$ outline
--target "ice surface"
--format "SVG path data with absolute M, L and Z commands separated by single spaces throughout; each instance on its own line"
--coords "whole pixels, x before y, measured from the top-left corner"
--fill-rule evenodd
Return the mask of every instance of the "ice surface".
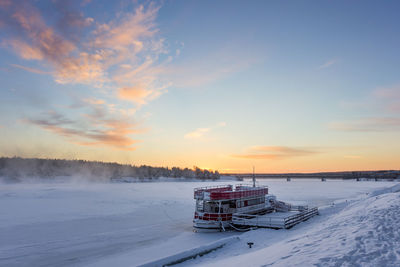
M 238 234 L 234 232 L 226 233 L 192 233 L 192 221 L 194 209 L 193 188 L 208 185 L 226 184 L 226 182 L 157 182 L 153 183 L 116 183 L 112 184 L 78 183 L 0 184 L 0 266 L 111 266 L 135 266 L 149 261 L 153 259 L 175 254 L 181 251 L 207 244 L 216 240 Z M 392 186 L 392 182 L 319 181 L 315 180 L 306 181 L 294 180 L 290 182 L 273 180 L 259 182 L 270 186 L 270 192 L 282 200 L 301 204 L 326 205 L 368 197 L 367 193 L 377 189 Z M 268 243 L 255 244 L 255 248 L 282 240 L 296 230 L 309 227 L 313 222 L 307 223 L 288 231 L 258 230 L 257 234 L 245 232 L 242 241 L 264 232 L 268 233 Z M 225 247 L 226 255 L 241 254 L 241 250 L 230 253 Z M 202 258 L 206 260 L 213 255 L 220 255 L 216 252 Z M 197 261 L 190 261 L 186 264 L 192 264 Z

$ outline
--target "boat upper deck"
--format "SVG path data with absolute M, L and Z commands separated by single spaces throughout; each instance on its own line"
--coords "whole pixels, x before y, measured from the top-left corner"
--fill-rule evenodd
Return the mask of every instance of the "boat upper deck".
M 194 199 L 205 200 L 231 200 L 245 198 L 263 196 L 268 194 L 268 187 L 262 186 L 253 187 L 249 185 L 245 185 L 239 184 L 234 187 L 231 185 L 214 186 L 206 187 L 194 188 Z

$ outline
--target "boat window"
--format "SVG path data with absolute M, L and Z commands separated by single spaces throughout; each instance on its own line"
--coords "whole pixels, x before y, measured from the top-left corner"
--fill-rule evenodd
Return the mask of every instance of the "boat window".
M 212 204 L 212 203 L 206 201 L 204 202 L 203 211 L 206 212 L 212 212 L 213 209 Z
M 236 208 L 236 202 L 235 201 L 231 201 L 230 203 L 229 201 L 229 207 L 232 208 Z
M 204 201 L 202 200 L 198 200 L 196 204 L 196 207 L 197 211 L 202 212 L 204 211 Z
M 259 198 L 255 199 L 252 199 L 247 201 L 247 205 L 249 206 L 256 205 L 264 202 L 263 201 L 263 200 Z

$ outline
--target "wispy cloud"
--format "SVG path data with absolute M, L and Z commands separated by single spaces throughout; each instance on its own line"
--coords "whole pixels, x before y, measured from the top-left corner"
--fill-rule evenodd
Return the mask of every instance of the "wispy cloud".
M 29 67 L 16 64 L 11 64 L 11 66 L 30 72 L 38 74 L 51 74 L 51 72 L 45 71 L 38 69 Z
M 328 124 L 328 128 L 336 130 L 342 131 L 373 132 L 398 131 L 400 130 L 400 86 L 396 86 L 379 88 L 368 94 L 365 98 L 346 105 L 347 108 L 363 109 L 369 112 L 373 112 L 378 115 L 367 117 L 363 117 L 351 120 L 335 121 Z
M 184 135 L 184 138 L 187 139 L 195 139 L 203 137 L 205 133 L 209 132 L 210 130 L 210 128 L 199 128 L 195 130 Z
M 21 59 L 34 62 L 46 67 L 48 71 L 12 63 L 13 67 L 34 73 L 52 75 L 55 82 L 61 84 L 82 84 L 97 96 L 104 96 L 104 100 L 84 100 L 73 104 L 75 112 L 64 107 L 64 111 L 58 106 L 57 111 L 45 112 L 38 116 L 33 115 L 24 121 L 64 137 L 69 141 L 83 145 L 105 145 L 124 150 L 133 150 L 138 141 L 130 136 L 138 132 L 139 122 L 132 122 L 132 117 L 140 107 L 167 92 L 170 83 L 163 80 L 160 75 L 172 59 L 165 43 L 165 39 L 161 37 L 155 21 L 160 7 L 153 3 L 138 5 L 132 10 L 125 9 L 109 20 L 101 22 L 94 17 L 87 17 L 80 11 L 80 4 L 72 1 L 55 1 L 50 3 L 48 7 L 52 12 L 43 12 L 35 6 L 37 2 L 25 1 L 3 1 L 0 4 L 3 44 L 13 50 Z M 80 111 L 77 116 L 76 108 Z
M 194 64 L 190 66 L 176 66 L 168 70 L 164 73 L 171 78 L 173 85 L 179 87 L 183 88 L 200 87 L 212 83 L 247 67 L 248 65 L 244 63 L 242 65 L 238 63 L 238 65 L 234 65 L 226 64 L 228 65 L 218 64 L 220 66 L 214 66 L 211 72 L 209 67 L 202 67 L 198 65 Z M 212 63 L 209 65 L 213 65 Z
M 389 112 L 396 113 L 400 113 L 400 85 L 395 85 L 397 86 L 379 88 L 373 91 L 371 95 L 374 102 L 379 104 L 382 109 L 383 109 Z
M 348 121 L 332 122 L 329 124 L 329 128 L 336 130 L 353 132 L 351 131 L 362 132 L 377 132 L 392 131 L 396 131 L 400 130 L 400 118 L 396 117 L 371 117 L 369 118 L 363 118 L 361 119 Z
M 8 42 L 9 44 L 20 57 L 27 60 L 43 60 L 51 64 L 55 70 L 54 74 L 57 81 L 60 81 L 66 78 L 72 79 L 72 76 L 78 82 L 87 82 L 81 74 L 89 71 L 83 69 L 88 67 L 81 64 L 79 56 L 73 56 L 73 53 L 76 53 L 78 49 L 75 43 L 69 40 L 60 34 L 56 32 L 54 28 L 47 25 L 40 13 L 35 7 L 31 6 L 27 2 L 22 5 L 14 4 L 10 19 L 18 29 L 17 33 L 21 35 L 14 35 Z
M 211 48 L 208 55 L 198 54 L 197 58 L 192 57 L 172 66 L 165 70 L 164 75 L 168 76 L 171 82 L 174 86 L 183 88 L 200 87 L 217 81 L 241 71 L 256 63 L 264 61 L 265 57 L 264 53 L 255 53 L 254 51 L 259 51 L 261 48 L 252 47 L 252 44 L 246 43 L 242 41 L 239 41 L 235 44 L 229 43 L 217 48 Z M 248 49 L 243 49 L 244 46 Z
M 216 125 L 211 127 L 205 128 L 198 128 L 195 130 L 184 135 L 184 138 L 187 139 L 199 139 L 203 137 L 206 134 L 212 130 L 217 129 L 215 128 L 225 127 L 226 125 L 226 123 L 225 122 L 221 122 Z
M 12 4 L 11 0 L 0 0 L 0 7 L 6 7 L 11 5 Z
M 10 47 L 23 59 L 44 62 L 50 65 L 55 81 L 61 84 L 85 84 L 100 88 L 105 84 L 115 88 L 115 96 L 138 103 L 146 102 L 165 92 L 166 83 L 161 82 L 157 77 L 161 67 L 159 55 L 169 53 L 165 47 L 163 38 L 159 37 L 155 22 L 159 7 L 151 3 L 146 7 L 140 5 L 132 12 L 123 12 L 116 18 L 106 23 L 98 23 L 95 18 L 85 17 L 82 13 L 75 11 L 73 5 L 63 1 L 55 3 L 55 12 L 58 16 L 58 21 L 51 26 L 38 10 L 29 2 L 14 2 L 6 8 L 8 26 L 16 30 L 9 30 L 9 37 L 5 42 Z M 130 94 L 126 94 L 127 90 L 135 91 L 139 86 L 141 91 L 132 98 Z M 85 29 L 85 38 L 81 38 L 79 33 Z M 132 66 L 128 70 L 126 66 Z M 147 99 L 142 101 L 141 98 Z
M 338 60 L 336 59 L 333 59 L 329 60 L 324 63 L 317 68 L 319 69 L 324 69 L 330 67 L 338 62 Z
M 103 105 L 111 111 L 118 111 L 120 115 L 129 113 L 133 114 L 144 105 L 166 93 L 171 85 L 183 87 L 204 85 L 245 68 L 260 58 L 258 53 L 250 54 L 251 49 L 243 50 L 241 45 L 227 43 L 223 48 L 215 49 L 207 56 L 201 55 L 197 58 L 179 66 L 171 66 L 175 57 L 182 56 L 185 46 L 177 40 L 172 46 L 162 37 L 156 21 L 161 6 L 150 1 L 142 5 L 134 4 L 135 8 L 126 8 L 116 13 L 115 17 L 97 17 L 94 12 L 92 18 L 81 12 L 81 4 L 73 1 L 53 1 L 46 5 L 46 10 L 37 8 L 38 2 L 32 1 L 3 1 L 0 12 L 3 44 L 29 64 L 13 64 L 14 67 L 35 73 L 52 75 L 55 82 L 62 85 L 81 84 L 86 85 L 83 90 L 88 89 L 81 94 L 86 96 L 89 91 L 98 97 L 102 97 L 107 100 Z M 28 122 L 73 140 L 88 139 L 93 143 L 102 136 L 108 136 L 111 131 L 117 140 L 118 134 L 124 142 L 128 143 L 129 131 L 122 128 L 114 129 L 104 121 L 87 123 L 85 129 L 79 127 L 84 116 L 86 121 L 91 115 L 87 108 L 82 108 L 81 117 L 71 115 L 70 111 L 57 107 L 57 113 L 62 114 L 75 123 L 69 125 L 54 123 L 54 118 L 42 115 L 35 118 L 29 117 Z M 194 139 L 204 137 L 217 126 L 200 128 L 185 135 L 185 138 Z M 102 143 L 115 147 L 123 147 L 104 139 Z M 44 67 L 48 72 L 41 71 L 37 66 Z M 210 65 L 215 66 L 211 71 Z M 96 5 L 95 1 L 89 5 Z
M 132 134 L 143 132 L 137 123 L 131 121 L 127 116 L 116 114 L 109 110 L 104 102 L 99 100 L 86 101 L 86 108 L 90 109 L 90 113 L 82 115 L 80 119 L 71 119 L 53 110 L 44 113 L 38 118 L 27 118 L 25 122 L 38 126 L 46 130 L 66 138 L 73 143 L 88 146 L 110 146 L 122 150 L 133 150 L 137 149 L 134 145 L 140 141 L 129 136 Z
M 283 146 L 254 146 L 249 149 L 247 153 L 230 155 L 235 158 L 248 159 L 259 159 L 274 160 L 290 158 L 292 157 L 307 156 L 319 153 L 315 148 L 299 148 Z

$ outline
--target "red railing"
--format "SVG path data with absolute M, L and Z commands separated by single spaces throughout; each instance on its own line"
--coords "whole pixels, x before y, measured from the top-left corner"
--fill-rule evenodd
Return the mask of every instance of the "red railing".
M 240 185 L 235 186 L 235 192 L 230 184 L 229 186 L 208 187 L 200 188 L 196 188 L 194 191 L 194 198 L 200 198 L 200 199 L 204 198 L 204 192 L 209 192 L 209 200 L 223 200 L 236 199 L 256 196 L 260 196 L 268 194 L 268 187 L 255 187 Z
M 203 192 L 209 192 L 209 193 L 213 192 L 217 192 L 232 191 L 232 186 L 230 185 L 225 185 L 223 186 L 206 187 L 196 188 L 194 190 L 194 198 L 199 197 L 203 197 Z
M 213 200 L 217 200 L 234 199 L 250 197 L 255 196 L 259 196 L 268 194 L 268 188 L 260 188 L 258 189 L 244 190 L 240 191 L 222 192 L 211 192 L 210 195 L 210 199 Z

